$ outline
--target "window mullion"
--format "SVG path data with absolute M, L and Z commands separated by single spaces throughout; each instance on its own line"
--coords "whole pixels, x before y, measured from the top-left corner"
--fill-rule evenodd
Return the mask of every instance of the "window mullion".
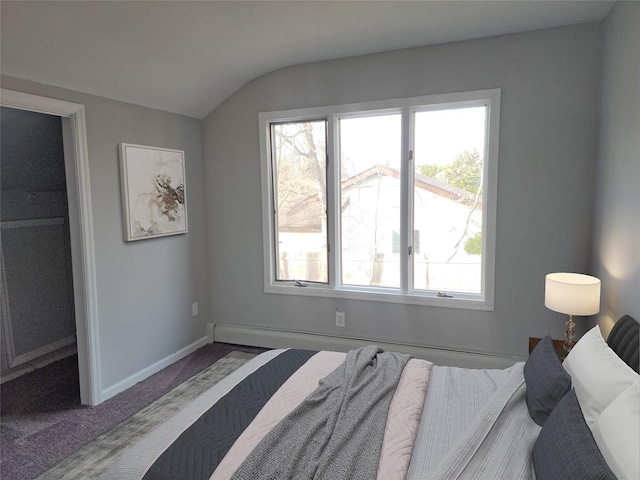
M 328 256 L 328 279 L 330 288 L 336 288 L 340 283 L 340 203 L 340 173 L 339 150 L 338 119 L 334 114 L 327 116 L 327 163 L 326 174 L 327 196 L 327 238 L 329 247 Z
M 412 257 L 413 251 L 410 255 L 409 248 L 411 244 L 412 214 L 412 204 L 411 197 L 413 160 L 410 157 L 412 150 L 413 137 L 412 133 L 411 110 L 405 107 L 402 111 L 402 157 L 400 177 L 401 210 L 400 217 L 400 271 L 400 284 L 402 293 L 405 294 L 412 289 Z

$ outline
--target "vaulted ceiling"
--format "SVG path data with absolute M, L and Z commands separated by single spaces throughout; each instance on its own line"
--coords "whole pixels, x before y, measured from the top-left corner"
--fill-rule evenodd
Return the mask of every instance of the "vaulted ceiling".
M 1 69 L 2 74 L 200 118 L 205 116 L 235 91 L 251 80 L 269 72 L 292 65 L 345 57 L 602 20 L 613 6 L 611 1 L 318 1 L 73 1 L 3 1 L 1 5 Z

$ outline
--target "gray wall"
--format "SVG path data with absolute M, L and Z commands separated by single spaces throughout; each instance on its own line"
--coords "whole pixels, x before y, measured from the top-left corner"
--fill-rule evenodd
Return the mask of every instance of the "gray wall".
M 615 321 L 624 314 L 629 314 L 640 321 L 640 2 L 617 2 L 605 23 L 602 87 L 600 141 L 596 195 L 597 203 L 594 218 L 594 247 L 593 252 L 594 274 L 602 280 L 602 293 L 601 312 L 597 320 L 605 332 L 609 331 Z
M 212 320 L 217 323 L 366 338 L 489 353 L 526 355 L 528 337 L 550 333 L 562 339 L 565 317 L 544 308 L 544 275 L 556 271 L 588 272 L 590 258 L 594 176 L 597 154 L 598 102 L 601 55 L 601 24 L 591 24 L 302 65 L 273 72 L 242 87 L 204 120 L 205 187 L 208 208 L 206 216 Z M 499 165 L 495 312 L 486 312 L 396 304 L 265 294 L 263 290 L 261 197 L 258 128 L 258 112 L 338 104 L 488 88 L 502 88 Z M 335 328 L 335 308 L 346 312 L 347 328 Z
M 99 345 L 100 344 L 102 389 L 106 389 L 205 336 L 205 327 L 209 314 L 207 285 L 204 198 L 202 178 L 202 151 L 201 124 L 199 120 L 71 91 L 6 77 L 2 78 L 2 88 L 78 103 L 85 106 L 96 260 Z M 124 242 L 123 235 L 119 172 L 118 145 L 123 142 L 185 150 L 189 230 L 187 234 L 128 243 Z M 192 319 L 190 304 L 199 301 L 200 315 Z
M 310 64 L 274 72 L 245 85 L 203 121 L 3 76 L 1 87 L 84 104 L 86 111 L 96 250 L 102 388 L 107 388 L 204 336 L 204 323 L 212 322 L 359 337 L 491 353 L 525 355 L 528 337 L 551 333 L 559 339 L 564 331 L 564 316 L 545 309 L 543 302 L 545 273 L 564 270 L 589 272 L 597 147 L 602 24 L 578 26 Z M 497 87 L 502 89 L 495 312 L 484 312 L 417 306 L 264 294 L 263 286 L 258 112 Z M 187 162 L 189 234 L 131 243 L 123 242 L 117 146 L 122 141 L 185 150 Z M 631 186 L 620 200 L 614 190 L 637 170 L 628 158 L 621 173 L 602 172 L 617 146 L 612 143 L 625 127 L 613 125 L 624 117 L 637 139 L 638 121 L 629 102 L 637 98 L 637 84 L 631 85 L 635 74 L 619 64 L 616 48 L 637 45 L 637 33 L 628 25 L 637 15 L 627 18 L 624 5 L 607 22 L 604 107 L 617 113 L 615 118 L 603 121 L 602 136 L 612 144 L 601 152 L 598 214 L 595 218 L 596 232 L 611 230 L 602 220 L 620 209 L 632 218 L 635 198 Z M 627 306 L 607 295 L 620 312 L 638 313 L 637 293 L 623 294 Z M 595 257 L 596 274 L 606 265 L 599 232 Z M 347 313 L 347 328 L 338 330 L 333 317 L 336 307 Z M 637 260 L 637 243 L 623 248 L 631 259 Z M 191 318 L 192 301 L 200 302 L 200 317 Z M 607 98 L 614 91 L 623 96 L 614 107 Z M 623 85 L 611 84 L 625 71 Z M 621 219 L 611 226 L 619 229 L 628 219 Z M 625 97 L 621 89 L 636 88 Z M 608 174 L 615 177 L 601 185 Z M 617 28 L 624 30 L 619 41 Z

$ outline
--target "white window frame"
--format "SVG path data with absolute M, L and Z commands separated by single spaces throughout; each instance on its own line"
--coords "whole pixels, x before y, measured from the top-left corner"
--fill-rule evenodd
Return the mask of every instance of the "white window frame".
M 353 104 L 259 113 L 260 153 L 262 193 L 264 288 L 266 293 L 338 298 L 493 311 L 494 305 L 498 152 L 500 111 L 500 88 L 476 91 L 434 95 Z M 434 109 L 487 106 L 484 172 L 483 245 L 481 294 L 452 293 L 452 297 L 439 297 L 437 292 L 412 290 L 410 284 L 412 262 L 409 253 L 412 226 L 413 164 L 410 154 L 413 149 L 413 112 Z M 340 216 L 336 207 L 340 203 L 339 178 L 339 148 L 337 140 L 338 118 L 376 115 L 383 113 L 402 113 L 401 212 L 407 212 L 401 216 L 400 246 L 404 261 L 401 261 L 401 285 L 399 289 L 344 285 L 340 284 L 340 241 L 339 230 Z M 327 119 L 327 228 L 329 245 L 328 260 L 328 284 L 307 283 L 305 287 L 296 286 L 293 281 L 276 281 L 274 251 L 275 235 L 270 127 L 272 123 Z

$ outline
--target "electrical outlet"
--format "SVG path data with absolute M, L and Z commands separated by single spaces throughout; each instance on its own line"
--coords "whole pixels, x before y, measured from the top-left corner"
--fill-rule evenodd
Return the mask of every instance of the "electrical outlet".
M 341 327 L 345 327 L 345 313 L 343 312 L 336 312 L 336 326 Z
M 199 313 L 198 308 L 198 302 L 194 302 L 193 304 L 192 302 L 192 315 L 193 317 L 198 316 Z

